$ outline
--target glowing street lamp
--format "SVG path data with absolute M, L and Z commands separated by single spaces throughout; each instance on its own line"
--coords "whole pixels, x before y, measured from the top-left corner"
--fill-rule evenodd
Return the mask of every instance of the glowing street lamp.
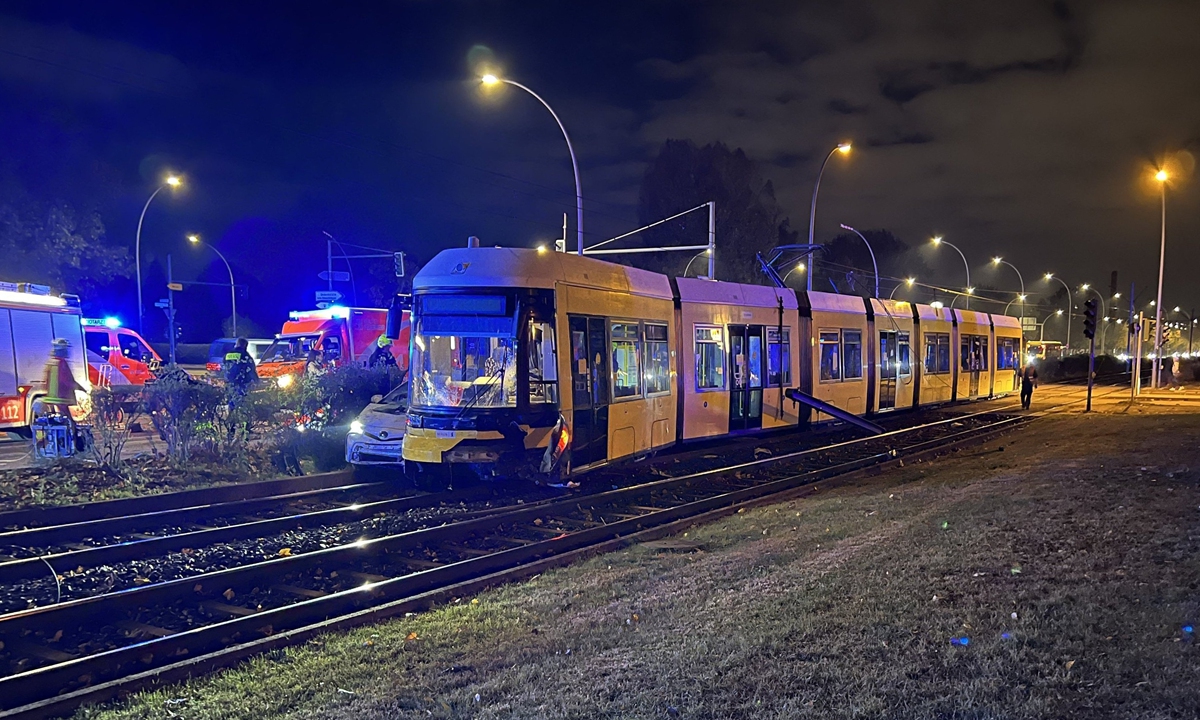
M 970 280 L 969 265 L 963 253 L 958 247 L 946 240 L 941 236 L 935 236 L 930 240 L 935 247 L 944 244 L 955 250 L 963 260 L 966 273 L 966 286 L 967 295 L 971 295 L 973 291 Z M 966 302 L 966 306 L 969 310 L 969 296 Z
M 144 206 L 138 221 L 135 243 L 135 261 L 137 288 L 138 322 L 139 334 L 144 333 L 143 318 L 142 277 L 140 263 L 140 235 L 145 215 L 152 201 L 162 190 L 169 187 L 173 190 L 182 186 L 182 177 L 170 173 L 149 197 Z
M 231 267 L 224 255 L 212 245 L 202 240 L 198 234 L 188 234 L 187 239 L 192 245 L 204 245 L 212 250 L 223 262 L 226 266 L 229 275 L 231 292 L 232 318 L 232 334 L 234 338 L 238 337 L 237 326 L 236 299 L 236 287 Z
M 904 282 L 904 286 L 909 288 L 913 287 L 916 281 L 916 277 L 908 277 Z M 889 296 L 889 300 L 894 299 L 894 295 L 896 291 L 902 285 L 897 284 L 893 289 Z
M 577 205 L 577 254 L 584 255 L 583 224 L 583 205 L 579 169 L 571 141 L 565 127 L 551 106 L 539 95 L 527 86 L 512 80 L 489 73 L 484 75 L 479 79 L 483 85 L 491 87 L 502 83 L 519 88 L 535 98 L 548 110 L 559 127 L 567 144 L 573 168 Z
M 1002 264 L 1007 266 L 1014 270 L 1018 276 L 1021 288 L 1021 292 L 1019 296 L 1021 307 L 1022 317 L 1025 313 L 1025 301 L 1026 295 L 1023 277 L 1018 269 L 1011 263 L 1002 259 L 1002 258 L 998 256 L 993 258 L 993 265 L 998 266 Z
M 798 271 L 800 272 L 804 272 L 806 267 L 804 262 L 800 261 L 791 269 L 784 276 L 782 280 L 786 286 L 787 278 L 793 273 Z
M 710 249 L 705 249 L 695 255 L 691 258 L 686 266 L 684 271 L 683 276 L 686 277 L 692 263 L 696 259 L 702 256 L 710 257 L 712 253 Z
M 851 152 L 852 146 L 851 142 L 843 142 L 831 149 L 823 161 L 820 167 L 812 196 L 810 212 L 810 223 L 808 241 L 810 248 L 814 243 L 815 219 L 816 207 L 819 188 L 825 167 L 831 157 L 836 153 L 846 156 Z M 810 272 L 807 278 L 807 290 L 812 291 L 813 274 Z

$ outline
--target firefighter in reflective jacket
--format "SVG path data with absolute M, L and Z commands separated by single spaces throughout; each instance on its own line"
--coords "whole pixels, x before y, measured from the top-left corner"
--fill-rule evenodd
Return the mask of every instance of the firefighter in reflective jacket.
M 368 360 L 368 366 L 372 368 L 383 367 L 389 370 L 397 367 L 397 362 L 391 350 L 392 344 L 392 340 L 385 335 L 381 335 L 377 341 L 377 347 Z
M 230 390 L 238 397 L 244 396 L 248 391 L 250 386 L 259 380 L 255 364 L 247 349 L 248 343 L 245 338 L 238 338 L 233 350 L 225 355 L 224 361 L 225 379 Z
M 51 355 L 45 367 L 44 382 L 47 394 L 42 398 L 42 403 L 48 410 L 56 412 L 66 418 L 70 418 L 69 408 L 77 404 L 76 392 L 84 390 L 74 378 L 68 363 L 69 355 L 69 345 L 66 339 L 59 338 L 54 341 Z

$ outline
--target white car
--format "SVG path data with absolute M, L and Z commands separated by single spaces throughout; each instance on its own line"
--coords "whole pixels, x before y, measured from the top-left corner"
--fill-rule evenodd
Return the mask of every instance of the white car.
M 392 466 L 398 469 L 402 466 L 402 444 L 407 424 L 408 383 L 403 383 L 385 395 L 372 397 L 372 401 L 351 424 L 346 443 L 346 461 L 356 467 Z

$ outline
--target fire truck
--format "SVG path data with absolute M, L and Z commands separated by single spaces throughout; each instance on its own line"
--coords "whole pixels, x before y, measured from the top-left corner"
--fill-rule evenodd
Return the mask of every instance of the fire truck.
M 319 310 L 291 312 L 280 333 L 269 347 L 261 353 L 257 370 L 259 377 L 275 379 L 284 388 L 305 372 L 310 363 L 317 362 L 329 368 L 349 364 L 366 365 L 387 325 L 387 309 L 334 306 Z M 409 334 L 406 311 L 400 336 L 392 345 L 391 351 L 402 371 L 407 371 L 409 356 L 408 350 Z
M 89 392 L 90 386 L 79 297 L 72 295 L 53 296 L 49 287 L 27 283 L 0 282 L 0 430 L 30 436 L 32 423 L 40 411 L 40 398 L 45 395 L 43 380 L 44 370 L 55 340 L 64 339 L 70 344 L 69 366 L 77 383 Z M 81 404 L 87 404 L 87 396 L 78 398 Z

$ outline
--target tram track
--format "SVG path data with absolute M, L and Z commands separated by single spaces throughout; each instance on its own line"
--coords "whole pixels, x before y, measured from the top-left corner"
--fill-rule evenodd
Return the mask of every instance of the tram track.
M 875 436 L 589 494 L 580 493 L 523 506 L 500 508 L 450 523 L 55 604 L 0 616 L 0 669 L 0 705 L 8 716 L 44 717 L 151 682 L 163 682 L 298 639 L 318 630 L 376 619 L 478 587 L 520 577 L 541 568 L 705 520 L 748 503 L 772 501 L 825 480 L 893 462 L 916 459 L 979 441 L 1028 421 L 1024 418 L 986 412 L 951 418 Z

